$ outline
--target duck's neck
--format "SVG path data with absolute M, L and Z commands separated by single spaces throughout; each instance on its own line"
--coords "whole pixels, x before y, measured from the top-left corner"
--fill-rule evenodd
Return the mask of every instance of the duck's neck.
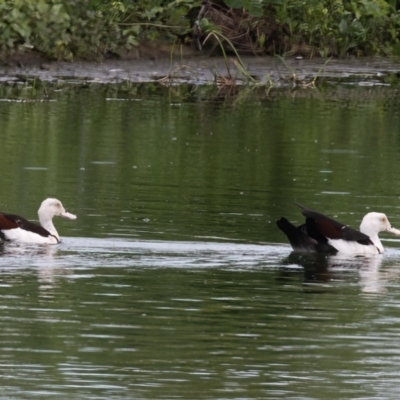
M 360 232 L 366 234 L 377 248 L 380 254 L 384 252 L 384 249 L 379 237 L 375 230 L 373 231 L 372 231 L 366 227 L 366 223 L 365 225 L 363 220 L 360 226 Z
M 56 237 L 59 242 L 60 238 L 57 231 L 56 230 L 52 221 L 53 220 L 42 216 L 39 216 L 39 220 L 42 227 L 47 230 L 50 234 Z
M 383 245 L 382 244 L 377 234 L 373 235 L 371 235 L 370 238 L 373 243 L 377 248 L 379 251 L 379 253 L 383 253 L 384 251 Z

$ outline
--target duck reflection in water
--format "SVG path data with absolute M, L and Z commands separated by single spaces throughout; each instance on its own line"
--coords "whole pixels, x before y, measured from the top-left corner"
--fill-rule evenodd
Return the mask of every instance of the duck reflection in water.
M 57 256 L 60 250 L 59 246 L 55 246 L 32 244 L 23 244 L 12 242 L 0 242 L 0 273 L 5 272 L 8 274 L 14 272 L 19 275 L 23 269 L 32 270 L 32 267 L 36 271 L 40 289 L 46 289 L 54 287 L 56 277 L 68 274 L 71 270 L 63 268 L 60 264 L 60 258 Z
M 280 263 L 287 267 L 281 270 L 278 279 L 285 283 L 295 275 L 301 275 L 303 281 L 307 288 L 307 292 L 324 292 L 328 289 L 324 285 L 334 282 L 343 281 L 346 273 L 351 272 L 358 271 L 359 282 L 362 293 L 380 293 L 385 291 L 385 282 L 384 275 L 380 270 L 382 262 L 382 256 L 378 255 L 360 256 L 353 257 L 342 255 L 329 256 L 318 253 L 309 254 L 309 253 L 293 252 Z
M 6 242 L 0 241 L 0 256 L 6 257 L 9 256 L 20 256 L 25 257 L 31 261 L 32 261 L 32 257 L 37 256 L 42 258 L 47 257 L 53 258 L 57 253 L 59 248 L 56 246 L 52 246 L 37 244 L 22 244 L 15 242 Z
M 286 267 L 280 270 L 278 279 L 284 282 L 293 277 L 293 275 L 301 275 L 304 283 L 326 283 L 332 281 L 332 271 L 328 269 L 329 264 L 327 260 L 327 256 L 319 253 L 312 254 L 296 252 L 292 252 L 280 262 Z

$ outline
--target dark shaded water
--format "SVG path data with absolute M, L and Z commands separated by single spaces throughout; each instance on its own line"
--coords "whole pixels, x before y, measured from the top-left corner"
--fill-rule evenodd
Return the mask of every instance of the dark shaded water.
M 370 258 L 301 256 L 293 254 L 274 221 L 282 215 L 299 222 L 302 217 L 292 202 L 298 201 L 356 227 L 367 210 L 385 211 L 393 225 L 400 229 L 398 176 L 400 135 L 398 91 L 391 89 L 363 100 L 363 92 L 375 89 L 354 88 L 354 98 L 333 100 L 329 93 L 317 92 L 297 97 L 285 95 L 239 102 L 210 102 L 192 95 L 181 98 L 174 91 L 149 89 L 127 94 L 110 89 L 90 88 L 52 92 L 50 102 L 18 102 L 3 89 L 0 105 L 0 165 L 1 209 L 34 219 L 41 200 L 56 195 L 70 211 L 78 215 L 77 221 L 55 220 L 63 242 L 60 246 L 20 246 L 6 243 L 0 247 L 0 398 L 175 399 L 237 399 L 290 398 L 313 399 L 396 398 L 400 363 L 397 338 L 400 333 L 400 245 L 397 239 L 383 235 L 386 254 Z

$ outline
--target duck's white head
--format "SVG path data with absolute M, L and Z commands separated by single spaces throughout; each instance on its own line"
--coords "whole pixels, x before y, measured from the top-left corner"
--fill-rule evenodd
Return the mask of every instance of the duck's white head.
M 69 219 L 73 220 L 77 218 L 76 215 L 67 212 L 60 201 L 54 198 L 47 198 L 42 202 L 40 207 L 38 211 L 39 220 L 41 221 L 51 220 L 54 216 L 58 216 Z
M 400 235 L 400 230 L 392 227 L 386 215 L 382 213 L 371 212 L 364 216 L 360 226 L 360 231 L 365 234 L 371 237 L 375 236 L 380 232 L 386 231 L 392 233 L 396 235 Z

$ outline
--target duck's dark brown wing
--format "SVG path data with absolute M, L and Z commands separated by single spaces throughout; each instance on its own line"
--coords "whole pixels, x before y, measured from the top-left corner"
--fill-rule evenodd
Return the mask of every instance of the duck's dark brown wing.
M 306 218 L 306 223 L 308 234 L 313 237 L 318 241 L 321 241 L 323 237 L 331 239 L 342 239 L 348 241 L 356 241 L 362 244 L 368 245 L 372 243 L 368 236 L 339 222 L 332 219 L 323 214 L 319 213 L 297 203 L 294 203 L 300 207 L 302 213 Z
M 21 228 L 27 231 L 33 232 L 41 236 L 45 237 L 52 236 L 46 229 L 41 226 L 36 224 L 29 221 L 24 218 L 17 215 L 2 213 L 0 213 L 0 237 L 2 237 L 5 241 L 4 232 L 11 229 Z
M 8 217 L 7 214 L 0 213 L 0 230 L 5 229 L 14 229 L 19 227 L 18 223 L 13 219 Z

